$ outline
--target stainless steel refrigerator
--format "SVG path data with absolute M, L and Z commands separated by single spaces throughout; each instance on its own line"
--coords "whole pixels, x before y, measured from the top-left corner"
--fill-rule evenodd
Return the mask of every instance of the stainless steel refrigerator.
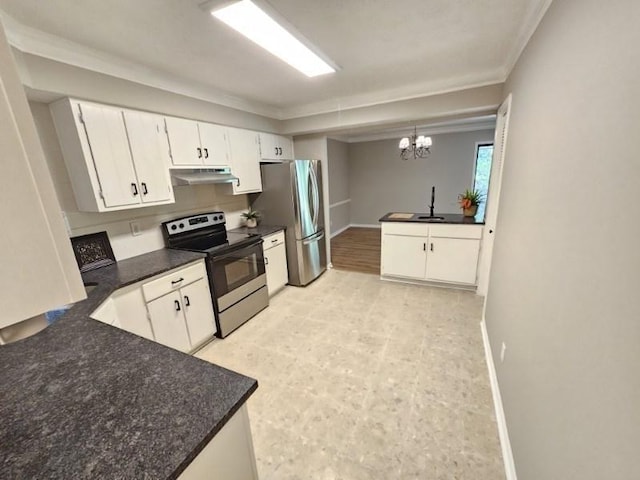
M 322 190 L 322 179 L 321 164 L 319 160 L 294 160 L 281 163 L 261 164 L 263 190 L 252 203 L 252 207 L 262 214 L 262 223 L 272 225 L 281 225 L 286 227 L 286 245 L 289 276 L 289 283 L 298 286 L 305 286 L 319 276 L 326 268 L 327 261 L 326 254 Z

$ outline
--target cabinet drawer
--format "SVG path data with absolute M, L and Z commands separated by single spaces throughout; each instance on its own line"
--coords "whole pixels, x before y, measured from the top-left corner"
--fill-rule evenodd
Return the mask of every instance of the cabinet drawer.
M 271 248 L 279 245 L 284 244 L 285 238 L 284 230 L 270 235 L 263 238 L 264 243 L 263 244 L 263 248 L 265 251 Z
M 480 239 L 482 236 L 482 232 L 483 226 L 455 225 L 431 225 L 429 228 L 429 233 L 431 237 L 446 238 L 475 239 Z
M 173 270 L 163 276 L 142 285 L 143 293 L 146 303 L 179 288 L 194 282 L 201 278 L 206 278 L 206 271 L 203 260 L 197 263 L 188 267 Z
M 382 234 L 391 234 L 412 236 L 428 237 L 429 225 L 427 224 L 412 223 L 392 222 L 382 222 Z

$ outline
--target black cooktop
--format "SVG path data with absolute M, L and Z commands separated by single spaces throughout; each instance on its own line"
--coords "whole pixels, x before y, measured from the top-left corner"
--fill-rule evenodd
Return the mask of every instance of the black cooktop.
M 212 255 L 219 254 L 251 245 L 262 243 L 262 238 L 258 234 L 230 233 L 226 231 L 225 216 L 223 212 L 210 212 L 181 218 L 163 223 L 163 232 L 168 248 L 187 250 L 206 253 Z
M 193 237 L 180 243 L 175 245 L 171 245 L 171 248 L 176 248 L 212 254 L 238 247 L 255 243 L 260 240 L 260 236 L 253 234 L 242 234 L 225 232 L 224 235 L 215 234 L 201 237 Z

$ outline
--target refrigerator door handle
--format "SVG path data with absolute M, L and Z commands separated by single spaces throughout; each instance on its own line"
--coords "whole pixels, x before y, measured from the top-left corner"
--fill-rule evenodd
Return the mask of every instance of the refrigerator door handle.
M 296 171 L 296 163 L 291 161 L 290 168 L 291 196 L 294 212 L 294 224 L 296 232 L 297 237 L 302 235 L 302 206 L 300 203 L 297 193 L 299 187 L 298 185 Z
M 325 237 L 325 233 L 326 232 L 322 231 L 315 234 L 315 235 L 304 240 L 302 242 L 303 245 L 308 245 L 316 242 L 320 240 Z
M 315 168 L 310 168 L 309 171 L 312 185 L 313 201 L 313 206 L 314 210 L 313 215 L 313 223 L 316 230 L 318 229 L 319 202 L 319 191 L 318 184 L 316 176 Z

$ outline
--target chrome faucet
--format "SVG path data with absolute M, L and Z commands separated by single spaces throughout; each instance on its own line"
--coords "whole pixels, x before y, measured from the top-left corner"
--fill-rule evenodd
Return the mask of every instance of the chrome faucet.
M 432 186 L 431 199 L 431 204 L 429 207 L 430 211 L 429 215 L 430 217 L 434 217 L 434 213 L 435 193 L 435 186 Z

